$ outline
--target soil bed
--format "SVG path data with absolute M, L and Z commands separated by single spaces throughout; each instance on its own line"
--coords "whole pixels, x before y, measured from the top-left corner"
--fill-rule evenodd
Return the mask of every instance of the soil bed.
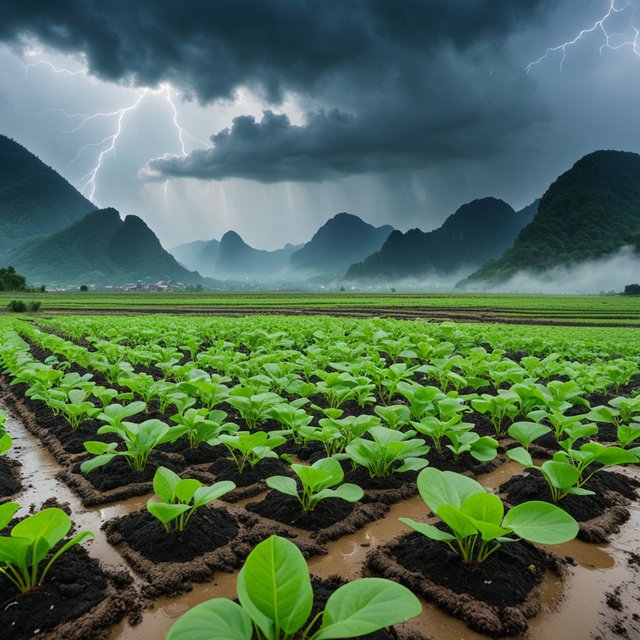
M 352 503 L 336 498 L 329 498 L 319 501 L 313 511 L 304 512 L 297 498 L 274 491 L 270 491 L 262 501 L 247 504 L 245 508 L 249 511 L 292 527 L 312 532 L 311 537 L 320 543 L 335 539 L 354 532 L 370 521 L 380 518 L 387 512 L 388 506 L 382 503 L 378 504 L 366 504 Z
M 0 578 L 0 609 L 2 613 L 2 639 L 7 640 L 21 640 L 48 632 L 46 637 L 55 640 L 79 640 L 83 638 L 99 639 L 106 637 L 108 628 L 128 614 L 133 621 L 138 617 L 141 606 L 137 591 L 131 586 L 132 578 L 127 572 L 106 573 L 101 569 L 98 561 L 92 558 L 80 547 L 74 547 L 68 551 L 52 566 L 43 585 L 25 594 L 20 594 L 5 578 Z
M 443 543 L 431 540 L 415 531 L 369 553 L 366 563 L 370 570 L 394 581 L 402 583 L 427 599 L 433 601 L 449 614 L 463 620 L 474 630 L 493 636 L 515 635 L 528 629 L 527 619 L 537 614 L 541 607 L 538 587 L 547 568 L 561 572 L 560 560 L 548 552 L 524 542 L 505 544 L 482 564 L 466 564 Z
M 22 487 L 20 476 L 20 463 L 3 455 L 0 459 L 0 502 L 4 502 L 3 498 L 7 498 L 18 492 Z
M 282 527 L 264 522 L 240 509 L 231 513 L 225 508 L 204 508 L 193 515 L 183 533 L 166 534 L 162 524 L 143 510 L 110 520 L 102 527 L 109 543 L 115 546 L 135 571 L 149 581 L 143 590 L 145 597 L 154 598 L 161 594 L 174 595 L 190 590 L 190 582 L 203 582 L 211 579 L 216 571 L 230 572 L 239 568 L 254 546 L 271 535 L 275 534 L 287 537 L 294 537 L 292 533 Z M 318 544 L 298 537 L 294 541 L 305 557 L 326 553 Z
M 589 542 L 606 542 L 610 534 L 619 531 L 619 525 L 629 520 L 629 512 L 626 506 L 628 501 L 636 499 L 636 489 L 639 485 L 638 481 L 616 472 L 602 470 L 592 477 L 584 486 L 588 489 L 594 491 L 595 495 L 580 496 L 566 495 L 558 504 L 578 521 L 580 525 L 579 538 Z M 499 487 L 499 492 L 504 494 L 506 502 L 514 506 L 530 500 L 540 500 L 553 503 L 548 484 L 539 471 L 532 470 L 526 474 L 515 476 Z
M 439 454 L 433 446 L 426 457 L 429 461 L 429 466 L 444 471 L 451 471 L 462 474 L 467 473 L 475 476 L 480 474 L 487 473 L 493 470 L 504 461 L 499 458 L 484 462 L 479 461 L 474 458 L 467 452 L 460 455 L 457 461 L 455 460 L 452 451 L 444 446 L 442 452 Z

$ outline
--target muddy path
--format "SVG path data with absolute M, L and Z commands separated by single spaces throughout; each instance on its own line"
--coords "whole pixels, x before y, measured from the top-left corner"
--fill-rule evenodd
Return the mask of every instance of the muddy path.
M 540 640 L 557 637 L 569 640 L 601 639 L 613 637 L 640 638 L 640 554 L 640 505 L 636 502 L 630 506 L 631 518 L 612 539 L 611 543 L 595 545 L 577 540 L 551 549 L 560 556 L 570 556 L 574 561 L 568 565 L 564 581 L 553 574 L 546 574 L 541 587 L 542 612 L 529 621 L 529 632 L 519 637 L 523 640 Z M 23 490 L 12 498 L 19 501 L 25 514 L 32 503 L 38 506 L 53 496 L 61 503 L 68 503 L 78 528 L 93 530 L 97 538 L 86 546 L 92 556 L 111 566 L 128 568 L 118 551 L 108 543 L 100 526 L 116 516 L 122 516 L 144 507 L 148 496 L 142 496 L 93 508 L 85 508 L 75 494 L 55 476 L 60 467 L 51 455 L 21 423 L 10 415 L 6 428 L 14 439 L 13 457 L 22 461 Z M 321 577 L 338 574 L 349 580 L 362 576 L 365 558 L 369 551 L 408 531 L 398 518 L 402 516 L 420 517 L 425 511 L 424 503 L 417 495 L 394 504 L 383 518 L 368 524 L 355 533 L 327 543 L 328 554 L 312 557 L 309 561 L 311 572 Z M 133 627 L 126 619 L 113 627 L 109 636 L 111 640 L 150 638 L 161 639 L 179 616 L 191 607 L 213 597 L 235 597 L 236 573 L 219 572 L 209 581 L 193 585 L 193 590 L 177 596 L 156 598 L 143 613 L 142 621 Z M 432 640 L 478 640 L 488 637 L 472 631 L 462 622 L 444 613 L 433 603 L 423 601 L 424 611 L 421 616 L 399 627 L 406 631 L 419 633 Z M 497 488 L 521 469 L 516 463 L 509 461 L 478 479 L 488 488 Z M 640 478 L 639 470 L 626 471 Z M 141 578 L 135 578 L 136 584 L 142 585 Z M 261 499 L 256 495 L 248 500 Z

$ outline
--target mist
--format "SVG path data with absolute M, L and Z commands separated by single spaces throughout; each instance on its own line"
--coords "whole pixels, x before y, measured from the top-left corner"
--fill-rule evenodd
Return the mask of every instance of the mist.
M 465 291 L 503 293 L 585 294 L 609 292 L 621 292 L 627 284 L 640 282 L 640 255 L 630 246 L 624 246 L 617 252 L 608 256 L 569 266 L 556 267 L 542 272 L 520 271 L 502 284 L 482 283 L 465 284 Z

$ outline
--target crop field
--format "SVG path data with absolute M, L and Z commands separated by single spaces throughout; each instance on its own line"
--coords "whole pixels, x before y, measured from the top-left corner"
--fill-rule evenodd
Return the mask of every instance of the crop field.
M 538 324 L 622 326 L 640 326 L 640 297 L 615 295 L 567 296 L 502 294 L 398 293 L 353 293 L 204 292 L 199 293 L 165 292 L 117 292 L 13 293 L 1 292 L 0 307 L 4 308 L 11 299 L 38 300 L 42 302 L 42 312 L 47 315 L 74 313 L 172 313 L 242 315 L 251 313 L 284 314 L 324 314 L 356 317 L 367 316 L 391 317 L 408 319 L 423 318 L 444 320 Z
M 593 297 L 251 294 L 82 294 L 29 294 L 43 300 L 43 313 L 29 318 L 0 317 L 0 600 L 3 640 L 30 638 L 123 640 L 137 638 L 260 640 L 354 638 L 409 640 L 511 637 L 533 640 L 640 637 L 640 467 L 640 337 L 638 323 L 639 300 L 613 296 Z M 605 326 L 528 326 L 526 322 Z

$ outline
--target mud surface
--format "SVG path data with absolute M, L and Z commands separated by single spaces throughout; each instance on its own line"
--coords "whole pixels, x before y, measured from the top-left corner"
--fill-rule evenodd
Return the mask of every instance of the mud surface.
M 52 567 L 44 583 L 30 592 L 21 595 L 5 578 L 0 577 L 0 609 L 2 613 L 2 637 L 8 640 L 21 640 L 43 631 L 54 628 L 61 623 L 78 617 L 88 612 L 105 598 L 107 586 L 107 580 L 97 561 L 89 556 L 84 549 L 76 546 L 61 556 Z
M 417 571 L 433 582 L 446 587 L 459 594 L 469 594 L 474 598 L 492 605 L 508 607 L 524 602 L 533 588 L 540 583 L 547 564 L 546 556 L 538 548 L 523 542 L 505 544 L 483 563 L 465 563 L 443 543 L 431 540 L 416 531 L 402 538 L 401 542 L 393 548 L 393 553 L 399 564 L 412 571 Z
M 319 501 L 313 511 L 303 511 L 298 499 L 275 491 L 270 491 L 261 502 L 250 503 L 246 506 L 247 510 L 279 522 L 309 531 L 318 531 L 329 527 L 348 518 L 355 509 L 355 505 L 344 500 L 333 498 L 329 498 Z
M 237 521 L 225 508 L 215 509 L 204 507 L 195 512 L 182 532 L 176 530 L 167 533 L 163 525 L 147 511 L 133 513 L 119 520 L 114 528 L 131 548 L 137 551 L 145 558 L 154 562 L 183 562 L 191 560 L 202 554 L 216 549 L 232 540 L 238 533 L 239 529 Z
M 20 465 L 14 460 L 5 456 L 0 457 L 0 499 L 11 496 L 20 490 L 22 486 L 20 478 Z
M 595 495 L 580 496 L 574 495 L 568 495 L 561 499 L 558 505 L 580 522 L 585 522 L 602 515 L 607 509 L 621 504 L 619 497 L 634 499 L 636 495 L 637 482 L 622 474 L 610 471 L 601 471 L 596 474 L 584 485 L 586 489 L 594 491 Z M 547 502 L 553 502 L 548 484 L 540 472 L 535 469 L 526 474 L 515 476 L 499 487 L 499 491 L 505 494 L 505 498 L 508 503 L 514 506 L 530 500 L 541 500 Z

